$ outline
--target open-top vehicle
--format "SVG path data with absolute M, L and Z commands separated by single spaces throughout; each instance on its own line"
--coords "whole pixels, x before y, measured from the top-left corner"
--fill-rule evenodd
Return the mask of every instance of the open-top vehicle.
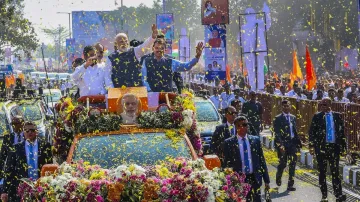
M 55 164 L 49 164 L 42 167 L 41 178 L 35 183 L 25 179 L 19 188 L 20 197 L 24 200 L 41 200 L 50 201 L 56 199 L 62 201 L 81 201 L 96 197 L 96 201 L 162 201 L 166 200 L 177 201 L 221 201 L 233 197 L 226 186 L 233 187 L 232 191 L 237 193 L 238 198 L 242 198 L 249 188 L 244 182 L 244 178 L 232 171 L 224 172 L 217 169 L 221 165 L 218 157 L 214 155 L 202 156 L 202 146 L 200 136 L 196 126 L 195 106 L 191 94 L 181 96 L 165 93 L 158 94 L 158 103 L 168 103 L 166 104 L 159 104 L 156 108 L 138 92 L 139 110 L 137 121 L 135 125 L 126 125 L 119 114 L 124 109 L 115 109 L 110 91 L 108 103 L 108 110 L 86 107 L 97 102 L 104 102 L 100 95 L 79 99 L 80 102 L 86 100 L 84 105 L 74 106 L 69 99 L 62 100 L 61 105 L 56 107 L 59 112 L 59 117 L 64 119 L 65 126 L 61 126 L 63 133 L 56 133 L 54 148 L 57 153 L 59 163 L 66 152 L 65 161 L 61 165 Z M 122 103 L 122 96 L 132 91 L 122 89 L 116 91 L 122 92 L 115 103 Z M 114 110 L 117 114 L 108 112 Z

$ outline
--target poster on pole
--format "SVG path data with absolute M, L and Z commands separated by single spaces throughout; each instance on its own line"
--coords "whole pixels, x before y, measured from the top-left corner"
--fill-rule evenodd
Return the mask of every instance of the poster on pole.
M 229 0 L 202 0 L 201 6 L 202 12 L 201 10 L 202 22 L 203 25 L 220 24 L 229 24 Z
M 211 48 L 226 48 L 226 29 L 225 25 L 206 25 L 204 26 L 205 28 L 204 32 L 205 36 L 205 46 Z
M 172 55 L 172 41 L 174 38 L 174 18 L 172 13 L 166 13 L 162 14 L 157 14 L 156 17 L 156 24 L 158 29 L 161 30 L 161 31 L 165 38 L 166 42 L 166 49 L 165 54 Z
M 206 78 L 209 80 L 213 80 L 217 77 L 221 80 L 225 80 L 226 74 L 226 49 L 224 48 L 207 48 L 209 47 L 205 48 L 205 64 Z

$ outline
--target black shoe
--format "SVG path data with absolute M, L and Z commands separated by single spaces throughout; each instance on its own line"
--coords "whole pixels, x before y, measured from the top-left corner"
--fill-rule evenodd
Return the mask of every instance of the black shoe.
M 281 178 L 276 178 L 276 182 L 277 186 L 279 186 L 280 187 L 282 183 L 281 180 Z
M 346 195 L 339 195 L 341 196 L 337 197 L 336 202 L 341 202 L 346 201 Z
M 287 191 L 296 191 L 296 188 L 292 186 L 288 186 Z

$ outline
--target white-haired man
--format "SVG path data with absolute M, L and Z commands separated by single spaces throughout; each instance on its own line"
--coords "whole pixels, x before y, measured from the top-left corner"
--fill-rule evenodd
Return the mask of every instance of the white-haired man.
M 123 120 L 123 124 L 136 124 L 137 115 L 139 104 L 139 99 L 133 94 L 128 93 L 130 94 L 125 94 L 121 99 L 120 103 L 118 104 L 121 104 L 123 110 L 124 111 L 120 114 Z
M 157 26 L 154 23 L 152 26 L 152 36 L 147 39 L 144 43 L 136 47 L 132 48 L 129 47 L 129 41 L 127 36 L 125 33 L 121 33 L 116 36 L 115 39 L 117 50 L 108 57 L 107 64 L 106 66 L 108 71 L 109 77 L 111 74 L 111 79 L 115 88 L 118 88 L 123 86 L 130 87 L 142 86 L 143 85 L 141 77 L 141 65 L 140 63 L 141 57 L 150 52 L 153 44 L 158 34 Z

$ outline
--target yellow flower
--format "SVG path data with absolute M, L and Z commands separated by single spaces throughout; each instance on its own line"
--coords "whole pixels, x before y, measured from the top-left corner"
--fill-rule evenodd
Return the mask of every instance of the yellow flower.
M 124 85 L 122 85 L 121 89 L 124 90 L 126 89 L 126 86 Z
M 105 173 L 102 169 L 101 171 L 96 171 L 92 173 L 89 179 L 92 180 L 96 180 L 103 179 L 104 175 L 105 177 Z
M 133 164 L 129 166 L 129 171 L 132 172 L 135 170 L 135 166 Z
M 165 178 L 169 177 L 171 173 L 170 172 L 166 167 L 162 167 L 158 169 L 156 169 L 156 171 L 161 178 Z

